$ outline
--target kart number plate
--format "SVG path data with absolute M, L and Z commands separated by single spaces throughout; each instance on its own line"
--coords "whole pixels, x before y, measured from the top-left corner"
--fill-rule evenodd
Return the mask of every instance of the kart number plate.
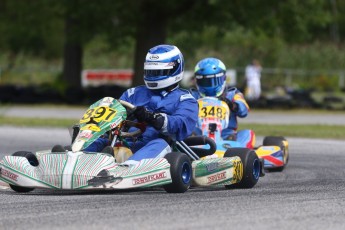
M 111 121 L 114 116 L 115 116 L 117 111 L 111 108 L 103 106 L 99 106 L 101 107 L 96 107 L 88 110 L 85 112 L 83 116 L 79 122 L 81 123 L 85 123 L 89 122 L 92 117 L 95 122 L 107 121 L 105 122 Z
M 201 107 L 200 105 L 199 110 L 199 117 L 202 118 L 208 118 L 225 119 L 227 116 L 227 111 L 224 107 L 216 106 L 207 106 Z

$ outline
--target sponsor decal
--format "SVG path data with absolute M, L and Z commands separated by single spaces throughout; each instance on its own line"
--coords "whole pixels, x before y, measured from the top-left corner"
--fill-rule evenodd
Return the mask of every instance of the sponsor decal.
M 218 181 L 225 179 L 226 179 L 226 171 L 224 171 L 219 173 L 218 173 L 214 175 L 207 177 L 207 181 L 209 181 L 206 183 L 210 184 L 215 182 Z
M 110 126 L 112 130 L 113 128 L 117 127 L 118 123 L 116 122 L 112 123 Z
M 93 135 L 91 130 L 85 130 L 81 132 L 79 136 L 79 138 L 83 138 L 90 139 Z
M 166 172 L 162 172 L 154 174 L 153 174 L 138 178 L 132 180 L 133 185 L 143 184 L 146 183 L 162 179 L 167 177 Z
M 123 119 L 119 118 L 115 121 L 113 121 L 115 122 L 110 125 L 111 129 L 112 129 L 116 128 L 121 121 Z
M 81 128 L 81 130 L 91 130 L 97 132 L 101 131 L 101 130 L 97 125 L 93 124 L 88 124 L 90 125 L 87 125 Z
M 102 101 L 102 103 L 111 104 L 112 103 L 114 99 L 110 97 L 105 97 Z
M 113 101 L 114 99 L 110 97 L 106 97 L 100 102 L 99 106 L 101 107 L 102 106 L 109 107 L 109 106 Z
M 211 155 L 205 156 L 205 159 L 211 159 L 218 158 L 218 155 L 217 154 L 213 154 Z
M 157 55 L 153 55 L 149 56 L 149 59 L 152 60 L 158 60 L 159 58 L 159 56 Z
M 151 65 L 155 65 L 156 66 L 161 64 L 158 62 L 145 62 L 144 65 L 147 66 Z
M 18 175 L 15 174 L 7 170 L 3 169 L 1 169 L 0 174 L 4 177 L 6 177 L 10 179 L 10 180 L 17 181 Z
M 215 163 L 210 163 L 205 165 L 208 172 L 211 172 L 217 170 L 219 165 L 218 166 L 218 162 L 213 162 Z
M 235 161 L 233 162 L 234 170 L 233 181 L 238 182 L 240 182 L 243 176 L 243 165 L 241 161 Z

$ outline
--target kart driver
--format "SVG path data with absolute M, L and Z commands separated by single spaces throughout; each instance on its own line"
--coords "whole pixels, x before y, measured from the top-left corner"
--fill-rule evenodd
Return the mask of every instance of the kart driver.
M 195 67 L 195 77 L 197 90 L 192 90 L 193 96 L 197 99 L 204 97 L 215 97 L 227 103 L 229 107 L 230 111 L 229 124 L 227 128 L 223 129 L 221 135 L 223 139 L 240 141 L 245 146 L 249 148 L 253 148 L 255 143 L 255 135 L 253 131 L 249 130 L 242 130 L 237 133 L 237 117 L 243 118 L 246 117 L 249 111 L 249 107 L 241 92 L 235 87 L 228 88 L 226 85 L 226 68 L 223 62 L 219 59 L 210 57 L 199 61 Z M 194 131 L 197 135 L 201 134 L 201 130 L 197 127 Z
M 147 126 L 145 132 L 135 141 L 128 141 L 131 150 L 134 154 L 124 164 L 134 164 L 143 159 L 161 157 L 173 151 L 167 141 L 168 139 L 180 141 L 191 135 L 198 118 L 198 104 L 194 97 L 187 90 L 179 89 L 179 82 L 182 80 L 184 71 L 184 61 L 183 56 L 179 49 L 175 46 L 169 45 L 159 45 L 152 48 L 148 51 L 144 65 L 144 79 L 145 85 L 128 89 L 119 99 L 129 102 L 137 107 L 133 113 L 136 119 L 140 122 L 146 122 Z M 95 142 L 85 149 L 85 151 L 96 152 L 101 152 L 104 147 L 110 144 L 109 140 L 105 138 L 98 138 Z

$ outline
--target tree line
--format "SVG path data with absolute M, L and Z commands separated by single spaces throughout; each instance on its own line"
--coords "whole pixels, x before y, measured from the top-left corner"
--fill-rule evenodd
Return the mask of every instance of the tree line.
M 46 58 L 63 58 L 62 80 L 74 87 L 80 87 L 80 74 L 83 67 L 83 54 L 86 44 L 99 35 L 104 36 L 110 47 L 115 50 L 133 40 L 135 45 L 133 58 L 134 80 L 133 85 L 142 84 L 142 75 L 143 61 L 148 49 L 153 46 L 175 40 L 177 46 L 192 55 L 199 46 L 207 46 L 215 48 L 220 45 L 216 40 L 208 37 L 221 38 L 231 31 L 241 31 L 252 34 L 253 40 L 258 40 L 263 37 L 276 38 L 288 44 L 307 44 L 313 41 L 328 42 L 338 44 L 343 44 L 345 36 L 345 15 L 341 14 L 345 9 L 345 1 L 335 0 L 286 0 L 282 1 L 270 0 L 253 0 L 249 1 L 231 0 L 177 0 L 173 1 L 151 0 L 15 0 L 1 0 L 0 5 L 0 50 L 8 54 L 9 69 L 19 53 L 23 52 Z M 256 45 L 248 45 L 248 50 L 255 53 Z

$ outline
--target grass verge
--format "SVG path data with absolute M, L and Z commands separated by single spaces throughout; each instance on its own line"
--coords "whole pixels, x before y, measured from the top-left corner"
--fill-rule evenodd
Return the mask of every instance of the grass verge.
M 244 129 L 250 129 L 254 131 L 257 136 L 268 136 L 272 135 L 275 136 L 298 137 L 316 138 L 335 139 L 345 139 L 345 126 L 339 125 L 294 125 L 258 124 L 252 123 L 254 124 L 245 123 L 247 124 L 239 124 L 239 130 Z M 70 127 L 78 122 L 78 120 L 72 119 L 46 119 L 24 118 L 14 118 L 4 117 L 0 116 L 0 125 L 8 125 L 28 127 Z
M 244 129 L 250 129 L 254 131 L 257 136 L 279 136 L 300 137 L 314 138 L 333 139 L 345 139 L 345 126 L 339 125 L 294 125 L 288 124 L 290 125 L 262 124 L 246 124 L 239 124 L 239 130 Z

